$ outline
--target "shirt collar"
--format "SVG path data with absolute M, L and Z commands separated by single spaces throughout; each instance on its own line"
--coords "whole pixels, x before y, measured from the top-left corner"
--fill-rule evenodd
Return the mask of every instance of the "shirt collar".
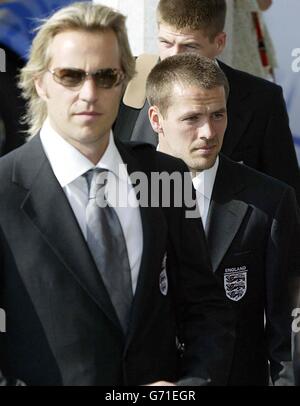
M 88 171 L 96 167 L 106 169 L 112 172 L 120 179 L 128 183 L 128 174 L 126 168 L 115 144 L 112 131 L 110 132 L 109 141 L 107 148 L 99 162 L 95 166 L 93 163 L 62 137 L 53 129 L 48 119 L 44 123 L 40 132 L 41 141 L 45 152 L 55 175 L 62 188 L 66 186 Z
M 219 164 L 219 158 L 218 156 L 215 162 L 215 163 L 212 167 L 208 169 L 198 173 L 193 179 L 193 184 L 196 190 L 199 192 L 208 199 L 210 200 L 211 198 L 212 193 L 214 185 L 215 179 Z

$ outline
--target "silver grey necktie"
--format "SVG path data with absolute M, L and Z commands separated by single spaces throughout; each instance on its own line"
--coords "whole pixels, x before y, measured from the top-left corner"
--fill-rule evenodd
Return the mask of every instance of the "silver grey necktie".
M 99 168 L 89 171 L 84 175 L 87 179 L 89 190 L 89 199 L 86 211 L 87 237 L 87 241 L 89 248 L 109 294 L 124 332 L 126 333 L 128 326 L 133 295 L 132 290 L 131 277 L 131 273 L 126 244 L 122 228 L 118 217 L 114 209 L 108 205 L 105 196 L 105 185 L 107 181 L 108 171 Z

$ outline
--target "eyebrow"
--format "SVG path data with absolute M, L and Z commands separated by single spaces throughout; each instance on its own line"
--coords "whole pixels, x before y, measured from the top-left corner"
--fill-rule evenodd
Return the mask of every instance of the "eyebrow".
M 217 110 L 212 112 L 212 114 L 219 113 L 226 113 L 227 112 L 227 108 L 226 107 L 222 107 L 224 108 L 221 108 Z
M 193 45 L 199 47 L 201 47 L 201 45 L 197 42 L 191 39 L 192 40 L 188 39 L 187 38 L 186 42 L 181 43 L 181 45 Z M 161 40 L 169 42 L 174 42 L 174 41 L 166 36 L 160 36 L 162 35 L 158 36 L 158 40 Z
M 192 110 L 184 113 L 180 118 L 181 119 L 188 118 L 186 117 L 193 116 L 198 116 L 203 115 L 206 113 Z M 227 111 L 228 110 L 224 107 L 221 108 L 215 111 L 213 111 L 209 114 L 223 113 L 226 113 Z
M 165 36 L 158 36 L 158 39 L 161 40 L 169 41 L 169 39 Z

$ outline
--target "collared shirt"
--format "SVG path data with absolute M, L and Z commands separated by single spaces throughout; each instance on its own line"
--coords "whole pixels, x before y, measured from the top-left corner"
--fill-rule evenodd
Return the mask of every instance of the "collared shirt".
M 107 190 L 107 200 L 114 208 L 121 224 L 126 243 L 131 271 L 133 292 L 135 292 L 140 267 L 143 248 L 143 235 L 141 217 L 135 193 L 123 161 L 115 144 L 112 132 L 110 134 L 108 147 L 100 160 L 96 166 L 73 146 L 60 136 L 51 126 L 48 119 L 46 120 L 40 132 L 41 140 L 44 150 L 54 173 L 59 183 L 63 189 L 79 224 L 85 239 L 87 235 L 86 214 L 86 208 L 88 201 L 89 194 L 87 181 L 83 175 L 88 171 L 97 167 L 109 170 Z M 130 205 L 126 202 L 130 199 Z
M 215 164 L 211 168 L 198 173 L 193 179 L 193 184 L 196 191 L 197 200 L 200 212 L 202 219 L 204 230 L 206 227 L 207 217 L 211 199 L 213 189 L 216 175 L 218 169 L 219 163 L 219 157 L 217 157 Z

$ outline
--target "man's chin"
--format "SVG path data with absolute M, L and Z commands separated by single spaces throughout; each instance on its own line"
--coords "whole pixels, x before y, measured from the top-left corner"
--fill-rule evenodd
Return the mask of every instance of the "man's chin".
M 187 164 L 192 171 L 195 172 L 201 172 L 208 169 L 212 168 L 215 163 L 216 159 L 216 157 L 208 159 L 203 158 L 195 160 L 192 160 L 188 163 Z

